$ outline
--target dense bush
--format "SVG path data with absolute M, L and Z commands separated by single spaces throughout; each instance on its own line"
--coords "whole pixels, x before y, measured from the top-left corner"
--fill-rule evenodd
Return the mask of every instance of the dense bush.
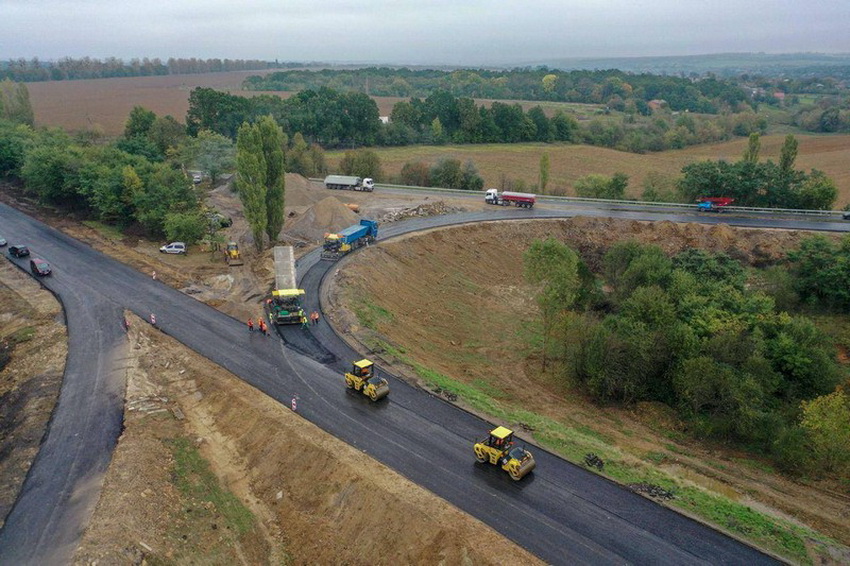
M 670 258 L 657 247 L 630 242 L 613 245 L 606 255 L 600 278 L 606 289 L 605 299 L 583 303 L 560 301 L 559 316 L 544 311 L 544 320 L 560 320 L 559 325 L 546 324 L 545 332 L 555 339 L 569 342 L 549 347 L 549 352 L 571 352 L 559 359 L 560 371 L 603 402 L 657 401 L 674 407 L 696 435 L 738 443 L 775 456 L 788 469 L 798 469 L 808 459 L 800 449 L 817 437 L 811 430 L 801 435 L 799 428 L 800 408 L 813 407 L 809 402 L 833 391 L 842 378 L 832 343 L 809 319 L 777 310 L 771 297 L 749 284 L 746 269 L 726 254 L 689 249 Z M 834 250 L 817 238 L 794 255 L 798 264 L 812 263 L 799 273 L 819 272 Z M 837 401 L 816 414 L 837 413 Z M 577 334 L 575 316 L 584 317 L 583 331 Z M 829 449 L 834 458 L 833 445 L 821 440 Z M 565 315 L 575 305 L 579 310 Z

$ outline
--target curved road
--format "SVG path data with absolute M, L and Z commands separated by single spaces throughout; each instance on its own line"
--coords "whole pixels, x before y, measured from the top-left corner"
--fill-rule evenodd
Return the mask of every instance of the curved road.
M 471 443 L 488 429 L 488 423 L 388 375 L 392 394 L 378 405 L 344 388 L 340 374 L 358 354 L 350 350 L 325 324 L 310 330 L 286 329 L 283 336 L 294 348 L 246 332 L 242 323 L 136 271 L 11 208 L 0 204 L 0 225 L 11 243 L 25 243 L 53 264 L 55 275 L 43 282 L 62 299 L 69 319 L 70 347 L 65 379 L 46 439 L 0 536 L 0 564 L 69 563 L 79 533 L 88 520 L 120 429 L 123 388 L 120 361 L 123 338 L 120 309 L 127 308 L 146 320 L 153 311 L 160 329 L 284 404 L 297 395 L 300 414 L 335 436 L 355 446 L 475 516 L 549 563 L 764 564 L 775 562 L 766 555 L 537 448 L 538 470 L 518 483 L 496 468 L 475 464 Z M 574 210 L 543 208 L 530 211 L 500 208 L 492 211 L 406 221 L 383 229 L 381 239 L 428 227 L 486 220 L 568 217 L 577 214 Z M 298 262 L 310 308 L 316 308 L 322 278 L 335 264 L 319 261 L 315 251 Z M 845 224 L 724 218 L 700 217 L 697 221 L 749 226 L 846 231 Z M 583 211 L 579 213 L 657 221 L 652 213 Z M 693 222 L 694 216 L 665 218 Z

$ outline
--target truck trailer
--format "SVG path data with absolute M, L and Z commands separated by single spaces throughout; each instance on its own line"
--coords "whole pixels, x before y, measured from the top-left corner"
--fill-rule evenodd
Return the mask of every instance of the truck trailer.
M 504 191 L 500 192 L 494 188 L 490 188 L 485 193 L 485 201 L 489 204 L 505 206 L 513 205 L 519 207 L 532 208 L 536 201 L 536 195 L 527 193 L 521 193 Z
M 351 226 L 337 233 L 326 233 L 321 258 L 327 260 L 335 260 L 360 247 L 375 241 L 378 234 L 378 223 L 372 220 L 361 219 L 359 224 Z
M 725 208 L 730 205 L 736 199 L 728 197 L 699 197 L 697 200 L 697 207 L 699 211 L 714 212 L 723 212 Z
M 328 189 L 343 190 L 351 190 L 372 192 L 374 189 L 374 181 L 370 178 L 363 178 L 355 176 L 329 175 L 324 180 L 325 187 Z

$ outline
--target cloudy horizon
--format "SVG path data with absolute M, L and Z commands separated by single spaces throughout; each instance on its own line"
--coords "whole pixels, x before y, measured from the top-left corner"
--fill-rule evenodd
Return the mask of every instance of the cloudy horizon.
M 850 19 L 850 3 L 811 1 L 718 0 L 705 7 L 682 0 L 630 1 L 532 0 L 508 3 L 479 0 L 398 0 L 389 5 L 367 0 L 328 0 L 324 2 L 251 0 L 238 3 L 222 0 L 149 1 L 144 3 L 98 0 L 0 0 L 0 59 L 82 57 L 157 58 L 181 57 L 431 65 L 483 65 L 516 64 L 553 59 L 701 55 L 719 53 L 850 53 L 850 36 L 845 32 Z

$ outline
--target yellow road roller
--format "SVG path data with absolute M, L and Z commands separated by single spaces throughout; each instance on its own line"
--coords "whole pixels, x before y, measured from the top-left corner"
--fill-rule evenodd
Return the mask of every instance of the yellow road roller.
M 345 381 L 347 387 L 361 392 L 373 401 L 377 401 L 382 398 L 388 395 L 389 391 L 388 383 L 386 379 L 379 377 L 374 374 L 374 363 L 367 359 L 363 359 L 353 363 L 352 371 L 345 374 Z
M 474 444 L 474 452 L 477 460 L 481 463 L 489 462 L 491 464 L 499 466 L 508 473 L 513 480 L 518 481 L 534 469 L 536 465 L 533 455 L 523 447 L 515 445 L 513 431 L 503 426 L 499 426 L 491 431 L 488 437 Z

